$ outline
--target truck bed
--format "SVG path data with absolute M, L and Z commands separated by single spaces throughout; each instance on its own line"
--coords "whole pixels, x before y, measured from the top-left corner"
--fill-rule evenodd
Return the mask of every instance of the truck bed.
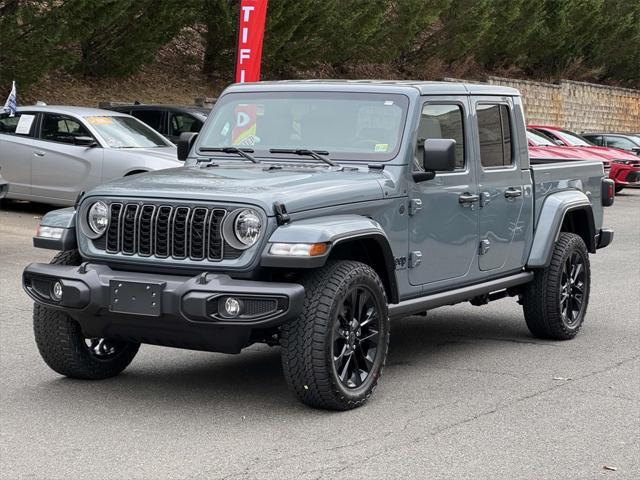
M 591 201 L 596 229 L 602 228 L 603 210 L 601 199 L 601 182 L 604 175 L 603 162 L 593 160 L 568 160 L 556 161 L 537 159 L 532 159 L 530 168 L 534 190 L 534 224 L 537 225 L 542 206 L 549 195 L 558 192 L 570 190 L 578 190 L 583 192 Z

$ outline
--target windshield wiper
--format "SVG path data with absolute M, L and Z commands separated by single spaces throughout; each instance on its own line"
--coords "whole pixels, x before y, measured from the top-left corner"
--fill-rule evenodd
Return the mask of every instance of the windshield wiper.
M 254 152 L 254 150 L 250 148 L 241 148 L 230 146 L 228 147 L 203 147 L 199 148 L 199 152 L 212 152 L 233 153 L 237 154 L 255 163 L 260 163 L 260 160 L 249 154 Z
M 309 156 L 313 158 L 324 162 L 331 166 L 338 167 L 340 166 L 336 163 L 323 155 L 329 155 L 329 152 L 325 151 L 314 150 L 304 149 L 270 149 L 268 152 L 276 154 L 293 154 L 301 156 Z

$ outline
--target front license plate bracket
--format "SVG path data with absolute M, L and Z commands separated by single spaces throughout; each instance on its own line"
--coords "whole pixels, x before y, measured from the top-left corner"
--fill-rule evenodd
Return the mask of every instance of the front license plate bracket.
M 160 316 L 162 311 L 162 294 L 165 284 L 164 282 L 138 282 L 115 280 L 110 280 L 109 284 L 110 298 L 109 311 L 116 313 L 123 313 L 139 315 L 156 316 Z

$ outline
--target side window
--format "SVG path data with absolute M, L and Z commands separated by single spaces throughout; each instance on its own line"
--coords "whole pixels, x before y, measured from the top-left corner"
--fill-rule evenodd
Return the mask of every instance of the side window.
M 598 146 L 604 146 L 604 141 L 602 136 L 587 136 L 586 138 L 593 143 Z
M 622 137 L 607 137 L 607 146 L 610 147 L 622 149 L 627 150 L 631 150 L 635 145 L 629 140 Z
M 463 169 L 465 165 L 465 155 L 463 113 L 461 106 L 453 104 L 426 104 L 423 108 L 418 129 L 418 139 L 414 163 L 415 169 L 422 171 L 422 158 L 425 139 L 454 139 L 456 142 L 455 153 L 456 151 L 456 169 Z
M 488 168 L 505 167 L 512 165 L 512 137 L 510 115 L 509 108 L 505 105 L 496 105 L 479 104 L 477 107 L 477 116 L 480 148 L 481 166 Z
M 53 141 L 61 143 L 74 144 L 76 137 L 90 137 L 94 136 L 76 119 L 65 115 L 50 113 L 45 113 L 43 116 L 40 137 L 42 140 Z
M 174 136 L 179 136 L 181 133 L 188 132 L 198 133 L 202 126 L 202 122 L 201 122 L 191 115 L 179 113 L 172 113 L 169 126 L 169 135 Z
M 163 121 L 164 116 L 162 111 L 158 110 L 134 110 L 131 112 L 132 116 L 133 116 L 149 126 L 153 129 L 163 134 L 166 134 L 166 128 L 164 128 Z
M 27 136 L 32 135 L 35 128 L 36 113 L 23 113 L 19 112 L 12 117 L 7 113 L 0 114 L 0 134 L 5 134 L 22 135 Z

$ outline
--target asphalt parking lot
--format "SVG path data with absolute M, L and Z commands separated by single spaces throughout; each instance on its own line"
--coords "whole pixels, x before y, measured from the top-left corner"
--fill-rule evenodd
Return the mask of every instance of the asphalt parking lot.
M 0 208 L 0 475 L 2 479 L 205 478 L 237 479 L 396 478 L 552 479 L 640 478 L 640 190 L 624 191 L 606 212 L 605 223 L 615 229 L 614 244 L 592 257 L 592 294 L 584 330 L 575 340 L 561 343 L 536 340 L 527 331 L 520 308 L 512 298 L 481 307 L 463 305 L 431 311 L 428 318 L 410 317 L 392 324 L 390 358 L 374 398 L 364 408 L 342 413 L 315 411 L 302 406 L 288 392 L 281 372 L 278 348 L 255 346 L 236 356 L 144 346 L 130 367 L 118 378 L 97 382 L 78 381 L 59 377 L 40 360 L 31 331 L 31 303 L 20 287 L 21 270 L 28 262 L 49 261 L 53 252 L 32 248 L 31 238 L 39 218 L 49 207 L 25 203 L 4 203 Z

